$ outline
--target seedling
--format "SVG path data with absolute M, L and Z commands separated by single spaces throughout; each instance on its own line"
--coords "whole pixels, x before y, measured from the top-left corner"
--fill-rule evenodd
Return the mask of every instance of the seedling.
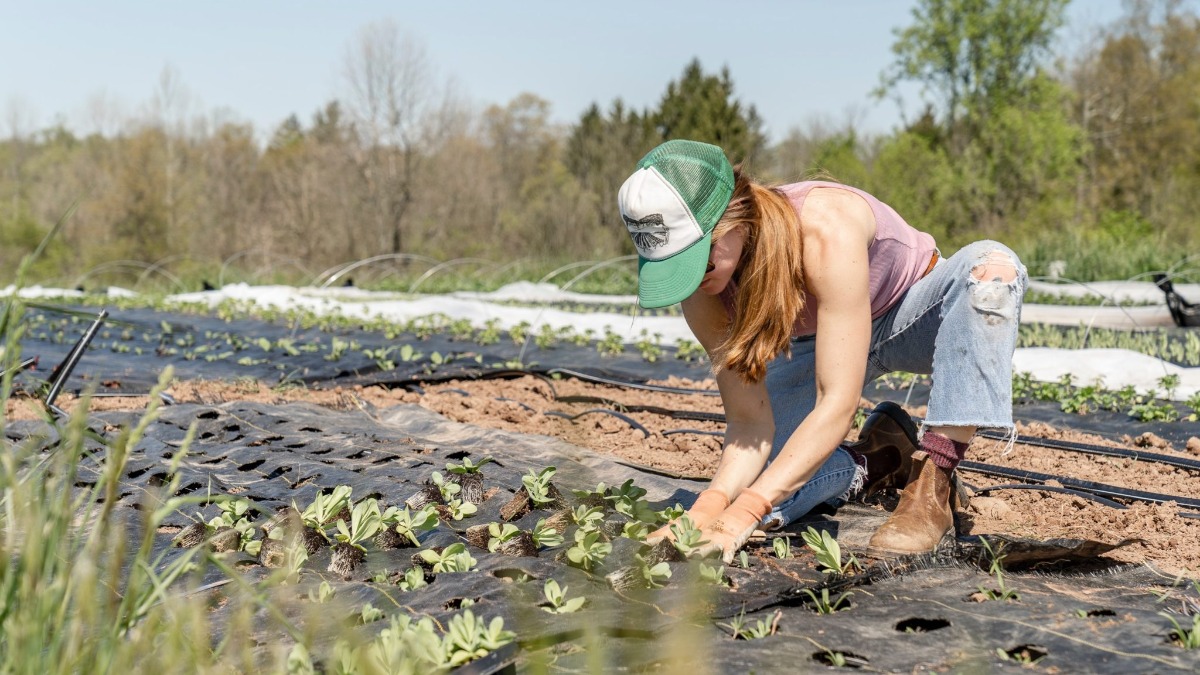
M 635 520 L 627 523 L 623 526 L 622 536 L 635 541 L 644 541 L 650 532 L 650 525 L 644 522 Z
M 554 614 L 560 614 L 573 613 L 581 609 L 586 602 L 586 598 L 582 596 L 570 599 L 566 598 L 567 587 L 560 587 L 554 579 L 547 579 L 543 591 L 546 602 L 542 607 L 543 611 Z
M 803 589 L 803 592 L 808 595 L 811 601 L 810 606 L 819 614 L 831 614 L 844 609 L 848 608 L 848 601 L 852 594 L 851 592 L 845 592 L 832 599 L 828 588 L 822 588 L 819 594 L 811 589 Z
M 469 457 L 464 457 L 462 463 L 458 464 L 450 463 L 446 463 L 446 469 L 449 473 L 458 475 L 473 474 L 480 473 L 482 466 L 495 461 L 493 457 L 486 457 L 477 464 L 473 463 Z
M 779 559 L 786 559 L 794 557 L 791 548 L 790 537 L 775 537 L 772 542 L 772 546 L 775 556 Z
M 782 616 L 782 611 L 777 609 L 770 619 L 760 619 L 751 625 L 745 618 L 745 609 L 739 615 L 731 619 L 729 623 L 719 625 L 729 629 L 734 639 L 750 640 L 755 639 L 761 639 L 775 634 L 778 628 L 778 624 Z
M 681 338 L 676 340 L 676 358 L 686 361 L 700 360 L 706 357 L 707 353 L 700 344 L 690 340 Z
M 635 344 L 644 361 L 654 363 L 663 356 L 663 349 L 658 345 L 662 338 L 661 333 L 654 333 L 652 337 L 648 335 L 648 331 L 644 329 L 640 333 L 640 338 Z
M 442 504 L 449 504 L 458 494 L 462 488 L 458 483 L 448 480 L 439 472 L 434 471 L 431 477 L 432 483 L 440 493 Z
M 715 585 L 728 585 L 728 580 L 724 575 L 724 566 L 722 565 L 711 567 L 701 562 L 698 567 L 700 578 L 704 582 Z
M 334 336 L 331 340 L 329 353 L 322 357 L 326 360 L 335 362 L 340 360 L 350 346 L 351 343 Z
M 308 596 L 309 600 L 315 603 L 322 604 L 329 602 L 334 597 L 336 592 L 330 584 L 326 581 L 322 581 L 318 589 L 309 591 Z
M 668 523 L 686 514 L 686 509 L 677 502 L 675 505 L 654 513 L 656 517 L 656 522 L 661 523 Z
M 748 554 L 745 550 L 739 551 L 739 558 L 738 556 L 739 563 L 742 569 L 749 569 L 749 563 Z
M 1159 613 L 1168 619 L 1174 627 L 1169 634 L 1171 640 L 1180 647 L 1190 650 L 1195 649 L 1200 649 L 1200 613 L 1194 614 L 1190 617 L 1192 623 L 1191 628 L 1185 628 L 1186 624 L 1182 624 L 1171 614 L 1164 612 Z
M 633 484 L 633 479 L 628 479 L 622 485 L 609 488 L 608 493 L 604 498 L 612 503 L 613 510 L 641 521 L 640 515 L 648 515 L 647 512 L 651 513 L 647 503 L 643 499 L 648 492 L 644 489 Z
M 534 543 L 539 548 L 555 547 L 564 543 L 564 538 L 555 528 L 548 525 L 545 519 L 539 519 L 531 532 Z
M 424 570 L 418 567 L 412 567 L 404 573 L 403 577 L 396 584 L 401 590 L 406 592 L 413 591 L 428 585 L 425 576 Z
M 347 578 L 365 558 L 366 550 L 361 543 L 377 535 L 382 526 L 380 510 L 376 499 L 366 499 L 353 507 L 349 526 L 343 518 L 337 521 L 337 531 L 332 557 L 327 569 Z
M 624 342 L 620 335 L 606 327 L 604 337 L 597 342 L 597 350 L 601 356 L 618 356 L 624 352 Z
M 338 542 L 352 546 L 365 552 L 365 548 L 360 543 L 375 536 L 382 525 L 382 517 L 378 503 L 375 499 L 367 499 L 353 506 L 351 513 L 351 520 L 348 526 L 345 520 L 339 519 L 336 524 L 338 532 L 335 536 Z
M 669 564 L 665 561 L 650 565 L 646 559 L 640 554 L 634 554 L 646 588 L 661 588 L 666 579 L 670 578 L 672 574 Z
M 527 321 L 521 321 L 514 325 L 509 330 L 509 336 L 515 345 L 523 345 L 528 337 L 531 324 Z
M 977 587 L 980 595 L 987 600 L 1019 600 L 1019 593 L 1007 587 L 1004 574 L 1002 546 L 994 550 L 989 542 L 984 536 L 980 540 L 989 558 L 989 573 L 996 578 L 998 589 L 989 589 L 982 586 Z
M 488 548 L 489 552 L 495 552 L 504 542 L 515 539 L 520 535 L 520 529 L 511 524 L 490 523 L 488 527 L 490 538 L 488 544 Z
M 515 633 L 503 630 L 503 619 L 497 616 L 485 625 L 484 621 L 476 618 L 469 609 L 455 616 L 449 621 L 444 642 L 449 666 L 454 667 L 479 658 L 515 640 Z
M 571 522 L 582 527 L 588 527 L 597 523 L 603 519 L 604 513 L 602 507 L 589 507 L 585 505 L 577 505 L 571 511 L 569 517 Z
M 824 573 L 832 573 L 845 574 L 861 569 L 861 565 L 852 553 L 848 561 L 842 562 L 840 546 L 835 538 L 827 531 L 818 532 L 811 526 L 801 535 L 806 544 L 814 554 Z
M 340 485 L 335 487 L 330 494 L 318 493 L 311 504 L 301 512 L 301 519 L 304 526 L 314 529 L 323 536 L 326 536 L 323 529 L 348 505 L 351 494 L 351 486 Z M 293 501 L 293 508 L 299 510 Z
M 534 505 L 539 507 L 556 501 L 556 497 L 550 493 L 552 488 L 550 481 L 556 471 L 555 467 L 547 467 L 536 473 L 532 470 L 521 479 L 526 491 Z
M 360 624 L 367 624 L 382 620 L 385 616 L 384 612 L 381 610 L 372 606 L 371 603 L 367 603 L 361 608 L 360 619 Z
M 601 540 L 602 534 L 597 530 L 591 530 L 582 528 L 575 531 L 575 544 L 567 550 L 566 554 L 569 564 L 589 572 L 593 571 L 606 557 L 612 551 L 612 545 Z
M 386 527 L 392 527 L 396 533 L 405 538 L 414 546 L 420 545 L 416 533 L 433 530 L 439 522 L 437 510 L 430 504 L 413 513 L 407 507 L 400 509 L 391 506 L 381 517 L 382 525 Z
M 419 553 L 419 557 L 431 566 L 434 573 L 445 573 L 466 572 L 471 570 L 478 561 L 470 555 L 463 543 L 457 542 L 444 548 L 440 553 L 433 550 L 424 550 Z
M 459 521 L 466 517 L 473 515 L 477 512 L 477 505 L 457 499 L 453 499 L 447 504 L 446 508 L 451 518 L 455 521 Z
M 697 528 L 689 516 L 685 514 L 671 524 L 669 529 L 674 536 L 672 543 L 677 550 L 685 557 L 689 556 L 708 541 L 703 539 L 701 529 Z

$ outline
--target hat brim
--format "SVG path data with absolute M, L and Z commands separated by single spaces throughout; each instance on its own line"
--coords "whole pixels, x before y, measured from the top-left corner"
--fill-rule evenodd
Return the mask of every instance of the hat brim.
M 679 303 L 694 293 L 702 281 L 705 274 L 711 247 L 711 232 L 680 253 L 663 260 L 652 261 L 639 257 L 638 295 L 640 305 L 645 309 L 666 307 Z

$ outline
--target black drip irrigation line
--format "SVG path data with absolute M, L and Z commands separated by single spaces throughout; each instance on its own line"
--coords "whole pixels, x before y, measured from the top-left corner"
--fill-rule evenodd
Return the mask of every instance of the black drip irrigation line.
M 1160 504 L 1170 502 L 1174 502 L 1185 508 L 1200 510 L 1200 499 L 1167 494 L 1148 492 L 1066 477 L 964 460 L 957 466 L 961 469 L 995 477 L 1000 477 L 1018 480 L 1027 483 L 1044 483 L 1048 481 L 1056 481 L 1067 487 L 1105 497 Z
M 1050 492 L 1075 496 L 1095 502 L 1108 507 L 1120 510 L 1128 509 L 1128 506 L 1095 494 L 1065 487 L 1026 483 L 991 486 L 982 488 L 973 488 L 975 495 L 984 495 L 993 491 L 1016 489 Z
M 718 431 L 712 431 L 693 429 L 674 429 L 661 432 L 663 437 L 679 434 L 708 435 L 707 436 L 723 437 L 726 433 Z
M 1200 461 L 1157 453 L 1141 452 L 1092 444 L 1053 439 L 1045 439 L 1017 434 L 1015 442 L 1027 445 L 1090 454 L 1125 458 L 1141 461 L 1149 461 L 1192 470 L 1200 471 Z M 1007 441 L 1009 437 L 1003 434 L 988 430 L 979 430 L 976 435 L 989 439 Z
M 548 411 L 544 413 L 545 415 L 561 417 L 573 422 L 582 416 L 590 414 L 606 414 L 620 419 L 625 422 L 633 428 L 641 432 L 644 437 L 648 438 L 650 434 L 646 428 L 635 420 L 619 412 L 613 410 L 601 408 L 597 408 L 584 411 L 573 415 L 572 414 L 556 411 Z
M 602 377 L 562 368 L 552 368 L 544 372 L 549 375 L 560 374 L 595 383 L 627 388 L 661 392 L 665 393 L 694 394 L 709 396 L 720 396 L 719 391 L 715 390 L 682 388 L 626 382 Z
M 608 398 L 590 396 L 566 396 L 556 397 L 557 401 L 567 403 L 593 403 L 611 406 L 623 412 L 643 412 L 661 415 L 680 420 L 705 421 L 725 423 L 725 416 L 720 413 L 714 413 L 690 411 L 680 411 L 663 408 L 659 406 L 623 404 Z

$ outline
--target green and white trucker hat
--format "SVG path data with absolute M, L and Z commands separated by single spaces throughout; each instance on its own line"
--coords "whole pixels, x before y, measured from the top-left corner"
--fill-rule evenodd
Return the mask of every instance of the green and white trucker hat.
M 618 193 L 619 209 L 639 254 L 638 296 L 641 306 L 647 308 L 666 307 L 682 301 L 694 292 L 705 275 L 711 244 L 711 233 L 727 207 L 732 196 L 734 184 L 733 169 L 723 151 L 718 146 L 687 140 L 672 140 L 664 143 L 648 153 L 638 164 L 637 169 L 624 183 Z

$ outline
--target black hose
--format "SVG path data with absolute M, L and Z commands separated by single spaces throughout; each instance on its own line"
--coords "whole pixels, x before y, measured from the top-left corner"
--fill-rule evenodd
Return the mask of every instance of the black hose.
M 1053 439 L 1047 439 L 1018 435 L 1015 442 L 1027 445 L 1098 455 L 1119 457 L 1142 461 L 1150 461 L 1186 469 L 1200 471 L 1200 460 L 1196 460 L 1157 453 L 1149 453 L 1085 443 Z M 1009 437 L 1000 433 L 988 430 L 980 430 L 977 435 L 988 439 L 1006 441 Z
M 1114 509 L 1125 510 L 1127 506 L 1098 495 L 1070 488 L 1047 485 L 1022 483 L 1024 484 L 1008 484 L 974 489 L 976 495 L 982 495 L 999 490 L 1020 489 L 1033 490 L 1063 494 L 1084 498 Z
M 1064 486 L 1106 497 L 1159 504 L 1173 501 L 1185 508 L 1200 510 L 1200 500 L 1176 495 L 1148 492 L 1066 477 L 964 460 L 957 466 L 962 470 L 993 476 L 1013 479 L 1028 483 L 1044 483 L 1048 481 L 1057 481 Z
M 609 415 L 622 420 L 635 429 L 642 433 L 644 437 L 648 438 L 650 433 L 645 427 L 635 420 L 619 412 L 608 409 L 598 408 L 584 411 L 576 414 L 572 414 L 556 411 L 547 411 L 543 414 L 552 416 L 561 417 L 573 422 L 582 416 L 596 413 Z
M 717 390 L 681 388 L 647 384 L 631 383 L 560 368 L 551 368 L 545 372 L 550 375 L 561 374 L 585 381 L 627 388 L 662 392 L 666 393 L 695 394 L 710 396 L 717 396 L 721 394 Z
M 661 436 L 665 437 L 678 434 L 683 434 L 706 435 L 711 436 L 722 437 L 726 434 L 724 432 L 690 429 L 676 429 L 661 432 Z

